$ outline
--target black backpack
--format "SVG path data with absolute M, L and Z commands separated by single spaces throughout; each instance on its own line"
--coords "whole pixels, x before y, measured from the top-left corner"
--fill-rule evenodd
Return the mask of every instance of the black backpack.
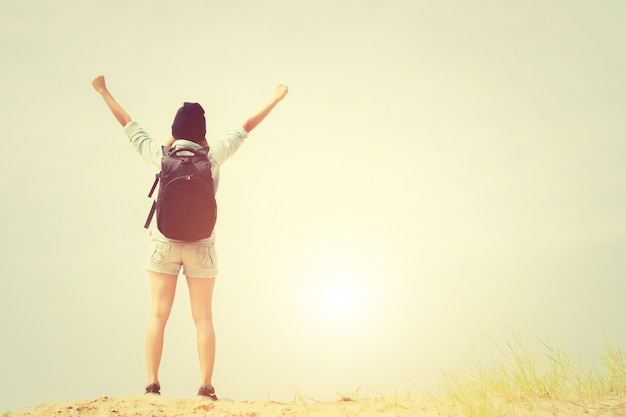
M 217 206 L 215 198 L 214 186 L 208 154 L 209 149 L 172 148 L 163 146 L 163 154 L 160 173 L 158 174 L 148 196 L 151 197 L 160 180 L 158 196 L 151 209 L 144 227 L 148 228 L 156 210 L 158 230 L 167 238 L 185 241 L 193 241 L 208 238 L 212 233 L 217 219 Z

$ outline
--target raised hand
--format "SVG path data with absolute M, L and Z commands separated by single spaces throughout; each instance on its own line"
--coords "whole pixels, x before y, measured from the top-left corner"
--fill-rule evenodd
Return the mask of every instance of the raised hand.
M 103 75 L 97 75 L 92 81 L 92 85 L 95 90 L 101 95 L 107 105 L 114 116 L 122 126 L 126 126 L 132 119 L 130 116 L 112 96 L 108 90 L 106 86 L 105 79 Z
M 287 86 L 284 84 L 278 84 L 276 87 L 275 94 L 275 98 L 279 101 L 283 99 L 286 95 L 288 92 L 288 86 Z
M 248 133 L 252 131 L 259 123 L 265 119 L 265 118 L 281 100 L 285 97 L 288 92 L 288 87 L 284 84 L 278 84 L 276 87 L 275 94 L 272 100 L 268 103 L 256 113 L 251 116 L 244 122 L 243 127 Z
M 103 93 L 107 89 L 106 86 L 105 79 L 104 75 L 98 75 L 93 79 L 92 84 L 95 90 L 99 93 Z

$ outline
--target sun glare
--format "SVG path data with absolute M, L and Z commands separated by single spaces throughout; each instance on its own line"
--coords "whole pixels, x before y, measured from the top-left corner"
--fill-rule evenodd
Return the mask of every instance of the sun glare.
M 376 328 L 388 317 L 386 281 L 383 277 L 384 265 L 384 255 L 373 245 L 364 245 L 356 235 L 337 236 L 333 235 L 302 242 L 302 246 L 297 248 L 298 256 L 294 275 L 298 279 L 292 283 L 297 291 L 293 300 L 295 304 L 294 319 L 314 334 L 322 342 L 336 346 L 339 340 L 345 348 L 362 342 L 364 338 L 371 338 L 371 332 Z
M 356 289 L 351 287 L 347 282 L 338 282 L 336 283 L 329 283 L 325 295 L 327 306 L 329 310 L 341 315 L 348 314 L 357 308 L 359 300 L 357 298 Z
M 345 326 L 360 327 L 366 319 L 365 315 L 368 296 L 368 280 L 363 271 L 355 265 L 344 261 L 331 264 L 319 270 L 313 280 L 313 287 L 310 295 L 311 311 L 314 315 L 316 321 L 325 326 L 343 327 Z

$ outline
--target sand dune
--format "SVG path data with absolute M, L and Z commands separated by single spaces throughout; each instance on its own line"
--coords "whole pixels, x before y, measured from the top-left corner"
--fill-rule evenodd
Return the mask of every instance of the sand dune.
M 156 417 L 219 416 L 240 417 L 335 416 L 375 416 L 377 417 L 430 415 L 423 412 L 427 409 L 421 404 L 401 404 L 388 399 L 379 399 L 352 401 L 316 402 L 308 404 L 296 403 L 258 402 L 235 401 L 227 399 L 221 399 L 216 402 L 208 400 L 167 398 L 167 397 L 135 395 L 117 398 L 102 397 L 94 400 L 67 403 L 55 402 L 45 402 L 32 409 L 12 413 L 10 417 L 72 417 L 77 416 L 92 417 L 117 416 L 121 417 L 142 416 Z
M 426 399 L 407 398 L 397 399 L 366 399 L 354 400 L 348 399 L 332 402 L 291 403 L 235 401 L 227 399 L 221 399 L 216 402 L 194 399 L 181 399 L 153 396 L 136 395 L 117 398 L 102 397 L 94 400 L 67 403 L 55 402 L 45 402 L 34 408 L 11 413 L 11 417 L 106 417 L 110 416 L 123 417 L 186 417 L 190 416 L 261 417 L 316 417 L 320 416 L 347 417 L 408 417 L 463 416 L 468 415 L 467 410 L 461 410 L 451 405 Z M 584 404 L 568 401 L 545 400 L 537 402 L 502 403 L 497 407 L 500 411 L 493 414 L 489 412 L 485 415 L 514 415 L 519 417 L 564 416 L 626 416 L 626 403 L 616 398 L 606 398 L 601 403 L 591 404 Z M 475 410 L 481 416 L 480 410 Z

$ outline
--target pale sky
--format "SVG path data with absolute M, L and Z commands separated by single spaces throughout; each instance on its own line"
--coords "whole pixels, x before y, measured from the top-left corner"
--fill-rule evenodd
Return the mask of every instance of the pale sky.
M 0 283 L 0 413 L 43 403 L 142 393 L 145 382 L 143 336 L 149 298 L 147 275 L 143 269 L 148 237 L 142 226 L 151 202 L 146 196 L 155 173 L 136 154 L 90 83 L 95 74 L 105 74 L 111 92 L 154 138 L 168 138 L 172 117 L 183 101 L 199 101 L 207 111 L 209 141 L 223 135 L 270 99 L 277 82 L 289 84 L 290 94 L 223 167 L 218 198 L 217 247 L 221 271 L 216 283 L 214 310 L 218 344 L 214 383 L 220 396 L 233 399 L 291 401 L 298 394 L 326 401 L 358 389 L 377 395 L 437 382 L 438 370 L 472 364 L 476 354 L 489 356 L 494 350 L 487 336 L 501 340 L 518 331 L 532 351 L 546 340 L 588 359 L 603 351 L 604 339 L 625 347 L 626 233 L 626 53 L 626 4 L 621 1 L 321 1 L 215 2 L 183 0 L 160 6 L 148 1 L 0 2 L 0 89 L 5 146 L 0 158 L 0 230 L 5 238 L 2 259 L 5 273 Z M 167 332 L 161 375 L 164 396 L 193 397 L 199 384 L 195 339 L 184 282 L 182 278 Z

